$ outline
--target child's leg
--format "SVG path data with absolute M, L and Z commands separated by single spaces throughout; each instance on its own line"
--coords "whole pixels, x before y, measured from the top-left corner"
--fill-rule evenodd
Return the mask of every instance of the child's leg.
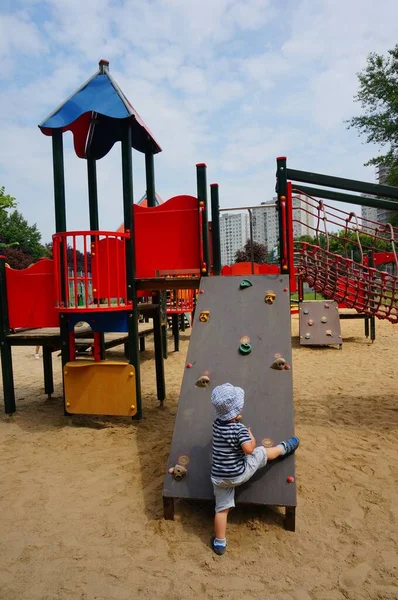
M 214 530 L 216 539 L 220 540 L 224 540 L 226 537 L 226 533 L 228 514 L 230 509 L 228 508 L 215 513 L 214 524 Z

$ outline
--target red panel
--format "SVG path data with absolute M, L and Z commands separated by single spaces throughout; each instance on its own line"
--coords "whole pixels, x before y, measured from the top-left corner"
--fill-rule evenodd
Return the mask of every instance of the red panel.
M 251 262 L 239 262 L 241 263 L 236 263 L 231 266 L 227 266 L 227 265 L 222 268 L 222 275 L 225 276 L 240 275 L 263 274 L 280 274 L 280 269 L 278 265 L 258 264 L 254 262 L 254 273 L 252 273 L 252 266 Z
M 23 270 L 6 269 L 7 296 L 10 328 L 32 328 L 55 327 L 59 326 L 59 316 L 55 308 L 54 261 L 47 259 L 42 259 L 28 268 Z
M 192 196 L 182 195 L 171 198 L 160 206 L 149 208 L 137 205 L 132 206 L 134 210 L 135 232 L 134 237 L 136 252 L 136 278 L 153 278 L 159 276 L 158 271 L 162 272 L 184 271 L 188 274 L 193 270 L 201 269 L 201 245 L 199 221 L 200 213 L 198 199 Z
M 104 298 L 108 299 L 115 298 L 123 298 L 126 294 L 125 248 L 125 244 L 122 240 L 115 238 L 105 238 L 92 244 L 93 253 L 92 260 L 93 296 L 96 299 Z

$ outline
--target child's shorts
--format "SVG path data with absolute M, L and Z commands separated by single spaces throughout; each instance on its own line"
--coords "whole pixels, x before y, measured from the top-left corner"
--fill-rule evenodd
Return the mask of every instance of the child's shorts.
M 219 512 L 229 508 L 233 508 L 235 505 L 234 496 L 235 498 L 235 487 L 239 486 L 246 482 L 255 474 L 257 470 L 263 467 L 267 464 L 267 459 L 266 448 L 259 446 L 254 449 L 252 454 L 246 456 L 246 465 L 244 473 L 237 477 L 232 479 L 221 479 L 211 478 L 213 485 L 216 503 L 215 511 Z

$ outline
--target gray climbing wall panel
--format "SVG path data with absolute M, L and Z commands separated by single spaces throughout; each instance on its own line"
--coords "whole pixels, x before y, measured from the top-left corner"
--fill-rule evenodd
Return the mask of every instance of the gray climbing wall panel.
M 248 277 L 253 285 L 242 290 L 239 285 L 245 277 L 208 277 L 201 280 L 202 291 L 199 295 L 186 364 L 191 366 L 185 368 L 169 458 L 167 468 L 183 463 L 187 469 L 187 476 L 177 482 L 168 472 L 165 477 L 163 492 L 166 512 L 173 516 L 170 499 L 179 498 L 214 500 L 212 485 L 210 480 L 213 410 L 211 403 L 211 391 L 217 385 L 228 382 L 245 389 L 245 403 L 242 422 L 251 427 L 259 446 L 263 440 L 276 444 L 294 434 L 291 356 L 291 340 L 289 278 L 285 275 L 253 275 Z M 295 477 L 295 455 L 271 462 L 248 483 L 236 490 L 236 503 L 242 503 L 296 507 L 296 484 L 287 482 L 288 477 Z M 251 354 L 241 355 L 238 347 L 249 338 L 252 349 Z M 287 368 L 277 369 L 271 367 L 280 357 L 286 361 Z M 209 377 L 210 383 L 205 387 L 196 387 L 196 383 L 202 376 Z M 276 294 L 273 304 L 265 303 L 265 296 L 270 290 Z
M 299 304 L 299 325 L 300 345 L 316 346 L 335 345 L 342 346 L 342 340 L 338 306 L 335 301 L 321 300 L 323 301 L 304 301 Z

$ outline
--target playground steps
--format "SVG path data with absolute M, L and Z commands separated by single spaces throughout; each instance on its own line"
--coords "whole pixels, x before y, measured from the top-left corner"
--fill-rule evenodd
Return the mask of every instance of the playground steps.
M 242 421 L 251 427 L 258 444 L 273 445 L 294 434 L 292 390 L 290 312 L 289 281 L 288 275 L 246 275 L 252 285 L 241 289 L 242 276 L 202 278 L 184 374 L 167 469 L 181 463 L 187 470 L 187 474 L 180 482 L 167 472 L 165 476 L 163 491 L 165 518 L 174 518 L 174 499 L 214 500 L 212 485 L 210 480 L 213 410 L 211 403 L 211 391 L 217 385 L 228 382 L 244 388 L 246 397 Z M 279 506 L 286 507 L 285 528 L 295 530 L 296 482 L 288 483 L 288 477 L 295 477 L 295 459 L 293 454 L 285 459 L 271 462 L 248 483 L 237 489 L 236 503 Z M 238 347 L 249 340 L 251 345 L 251 354 L 241 354 Z M 202 376 L 209 376 L 210 382 L 206 388 L 195 385 Z M 276 369 L 275 361 L 284 358 L 288 368 Z M 265 301 L 267 291 L 276 294 L 271 305 Z

